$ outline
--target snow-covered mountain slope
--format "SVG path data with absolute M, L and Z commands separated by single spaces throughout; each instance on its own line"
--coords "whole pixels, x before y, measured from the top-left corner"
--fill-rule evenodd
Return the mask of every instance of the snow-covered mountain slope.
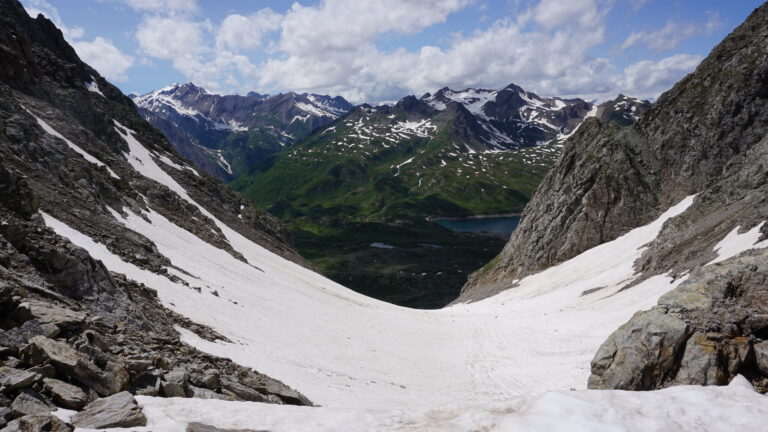
M 246 259 L 246 263 L 204 241 L 151 210 L 138 214 L 128 209 L 112 212 L 118 223 L 149 238 L 176 269 L 177 281 L 128 263 L 91 238 L 47 214 L 45 223 L 104 263 L 112 271 L 155 289 L 164 305 L 189 319 L 212 328 L 231 342 L 211 342 L 179 327 L 185 341 L 197 348 L 261 370 L 301 389 L 326 412 L 290 412 L 297 419 L 329 421 L 328 417 L 344 413 L 338 421 L 376 425 L 379 430 L 419 430 L 488 426 L 540 421 L 520 408 L 532 403 L 553 410 L 562 398 L 587 407 L 612 400 L 611 408 L 621 415 L 635 406 L 655 405 L 666 396 L 650 394 L 614 399 L 588 392 L 567 396 L 568 389 L 585 389 L 590 357 L 609 333 L 639 310 L 651 306 L 658 297 L 684 281 L 660 275 L 623 290 L 636 276 L 633 264 L 666 221 L 682 213 L 695 199 L 690 196 L 663 214 L 658 220 L 550 269 L 519 281 L 517 288 L 474 304 L 461 304 L 438 311 L 411 310 L 372 300 L 349 290 L 269 252 L 220 225 L 228 241 Z M 187 412 L 185 419 L 212 421 L 223 427 L 240 420 L 190 412 L 197 405 L 144 400 L 148 407 L 157 407 L 157 422 L 167 421 L 175 408 Z M 274 430 L 310 430 L 308 425 L 281 428 L 270 415 L 248 420 L 250 427 L 270 427 Z M 676 390 L 685 403 L 713 393 L 705 389 Z M 719 391 L 757 403 L 762 396 L 735 388 Z M 759 404 L 749 412 L 756 417 L 768 419 L 768 404 Z M 188 196 L 170 180 L 157 178 L 188 200 Z M 752 247 L 745 241 L 738 247 L 729 247 L 729 255 Z M 153 176 L 154 166 L 140 166 L 143 173 Z M 707 412 L 695 413 L 689 421 L 699 421 Z M 669 418 L 657 418 L 657 422 L 671 422 Z M 277 419 L 288 415 L 277 410 Z
M 191 83 L 173 85 L 142 95 L 132 95 L 133 100 L 144 117 L 164 133 L 180 153 L 211 174 L 223 179 L 230 179 L 271 154 L 304 138 L 315 129 L 326 125 L 347 113 L 353 106 L 342 98 L 322 95 L 289 93 L 274 95 L 264 95 L 252 92 L 247 95 L 214 95 Z

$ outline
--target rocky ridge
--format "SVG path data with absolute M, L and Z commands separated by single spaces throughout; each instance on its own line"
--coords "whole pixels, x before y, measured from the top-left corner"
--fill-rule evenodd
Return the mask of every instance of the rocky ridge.
M 309 400 L 278 381 L 224 359 L 207 355 L 181 342 L 176 327 L 186 328 L 209 340 L 227 339 L 162 307 L 155 291 L 106 269 L 104 265 L 48 227 L 45 218 L 54 218 L 94 239 L 125 261 L 173 280 L 175 268 L 150 241 L 116 221 L 114 215 L 129 209 L 138 216 L 153 210 L 242 261 L 218 224 L 225 224 L 251 240 L 284 257 L 303 264 L 281 224 L 178 156 L 166 139 L 139 116 L 133 103 L 77 57 L 58 29 L 45 17 L 30 18 L 17 0 L 0 0 L 0 189 L 0 365 L 0 426 L 8 430 L 72 430 L 71 426 L 47 414 L 59 407 L 82 411 L 71 420 L 81 427 L 136 426 L 143 420 L 131 394 L 240 400 L 308 405 Z M 190 296 L 201 295 L 201 288 L 190 287 Z M 159 171 L 145 171 L 150 161 Z M 147 176 L 170 179 L 163 184 Z M 182 184 L 183 191 L 171 189 Z

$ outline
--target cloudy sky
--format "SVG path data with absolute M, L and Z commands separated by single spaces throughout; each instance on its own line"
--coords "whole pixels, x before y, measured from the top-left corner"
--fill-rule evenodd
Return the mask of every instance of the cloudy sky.
M 239 0 L 21 0 L 32 16 L 41 12 L 59 25 L 80 56 L 125 92 L 144 93 L 171 83 L 191 81 L 217 93 L 275 93 L 283 91 L 311 92 L 343 96 L 354 102 L 394 101 L 407 94 L 420 94 L 446 86 L 456 89 L 471 87 L 501 88 L 513 82 L 542 95 L 579 96 L 588 99 L 609 99 L 620 93 L 654 99 L 692 69 L 726 35 L 763 1 L 753 0 L 342 0 L 259 1 Z

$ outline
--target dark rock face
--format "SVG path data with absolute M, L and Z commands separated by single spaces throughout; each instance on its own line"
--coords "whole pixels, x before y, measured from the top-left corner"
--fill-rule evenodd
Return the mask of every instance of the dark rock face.
M 115 121 L 135 131 L 136 138 L 156 159 L 171 161 L 162 167 L 202 207 L 247 238 L 284 257 L 303 262 L 291 245 L 285 230 L 273 217 L 258 209 L 205 173 L 196 173 L 185 160 L 179 157 L 163 136 L 140 117 L 131 101 L 79 59 L 54 25 L 44 17 L 30 18 L 17 0 L 0 0 L 0 189 L 0 349 L 0 419 L 11 430 L 72 430 L 71 426 L 45 414 L 59 407 L 76 410 L 109 404 L 113 395 L 147 394 L 158 395 L 181 375 L 189 377 L 197 387 L 181 385 L 180 397 L 217 397 L 242 400 L 226 391 L 219 376 L 259 394 L 264 402 L 310 405 L 304 396 L 275 380 L 227 360 L 207 355 L 182 343 L 174 326 L 181 325 L 210 340 L 225 338 L 162 307 L 154 291 L 109 270 L 85 251 L 59 236 L 44 223 L 48 214 L 95 240 L 126 261 L 169 278 L 170 263 L 147 238 L 120 225 L 111 214 L 129 208 L 138 213 L 152 209 L 195 235 L 242 260 L 212 219 L 164 185 L 143 176 L 127 162 L 128 145 L 115 126 Z M 91 92 L 86 84 L 98 86 L 101 93 Z
M 642 270 L 649 275 L 706 263 L 702 251 L 713 246 L 717 241 L 712 233 L 699 241 L 688 235 L 698 228 L 718 226 L 717 234 L 754 221 L 764 208 L 764 199 L 756 196 L 757 210 L 746 209 L 746 194 L 739 198 L 735 182 L 750 185 L 752 191 L 759 190 L 765 171 L 758 155 L 747 155 L 768 133 L 768 94 L 765 90 L 768 74 L 768 5 L 763 5 L 712 51 L 693 73 L 679 82 L 631 127 L 621 129 L 616 122 L 606 125 L 594 120 L 587 121 L 567 143 L 563 155 L 544 180 L 523 214 L 521 222 L 504 251 L 493 262 L 471 276 L 462 293 L 462 300 L 478 299 L 512 287 L 512 281 L 566 260 L 601 243 L 612 240 L 633 228 L 646 224 L 687 195 L 703 192 L 709 201 L 697 200 L 696 207 L 701 212 L 694 218 L 694 208 L 677 222 L 671 221 L 660 238 L 679 240 L 674 248 L 664 248 L 668 257 L 673 252 L 689 259 L 684 266 L 679 258 L 669 261 L 653 260 L 660 248 L 648 252 Z M 727 200 L 733 219 L 727 219 L 720 203 L 714 203 L 715 197 Z M 676 223 L 680 227 L 686 217 L 690 224 L 685 233 L 671 228 Z M 736 163 L 752 174 L 746 175 L 735 174 Z

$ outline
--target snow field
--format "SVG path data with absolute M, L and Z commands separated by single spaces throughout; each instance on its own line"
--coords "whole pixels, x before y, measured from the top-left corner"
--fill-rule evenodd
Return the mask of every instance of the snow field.
M 45 223 L 115 271 L 155 289 L 163 305 L 226 336 L 232 343 L 206 341 L 181 328 L 182 340 L 203 351 L 228 358 L 280 380 L 302 392 L 322 408 L 306 408 L 204 400 L 140 398 L 155 430 L 182 430 L 186 421 L 199 420 L 221 427 L 269 428 L 274 431 L 344 430 L 638 430 L 727 430 L 726 426 L 761 426 L 768 418 L 767 400 L 740 381 L 726 388 L 681 387 L 655 392 L 585 391 L 590 360 L 604 339 L 637 311 L 653 306 L 659 297 L 682 282 L 660 274 L 629 289 L 620 290 L 636 277 L 632 264 L 661 229 L 665 221 L 685 211 L 695 198 L 690 196 L 664 213 L 659 219 L 552 268 L 519 281 L 515 287 L 483 301 L 432 311 L 406 309 L 365 297 L 270 252 L 233 231 L 201 207 L 202 212 L 213 219 L 232 246 L 246 258 L 246 263 L 207 243 L 152 210 L 140 216 L 124 209 L 125 218 L 113 210 L 113 215 L 128 228 L 152 240 L 163 255 L 188 274 L 174 272 L 201 292 L 123 261 L 105 247 L 45 213 Z M 130 146 L 129 161 L 138 172 L 165 185 L 196 206 L 184 189 L 162 170 L 128 129 L 117 128 Z M 713 411 L 728 413 L 713 420 Z

